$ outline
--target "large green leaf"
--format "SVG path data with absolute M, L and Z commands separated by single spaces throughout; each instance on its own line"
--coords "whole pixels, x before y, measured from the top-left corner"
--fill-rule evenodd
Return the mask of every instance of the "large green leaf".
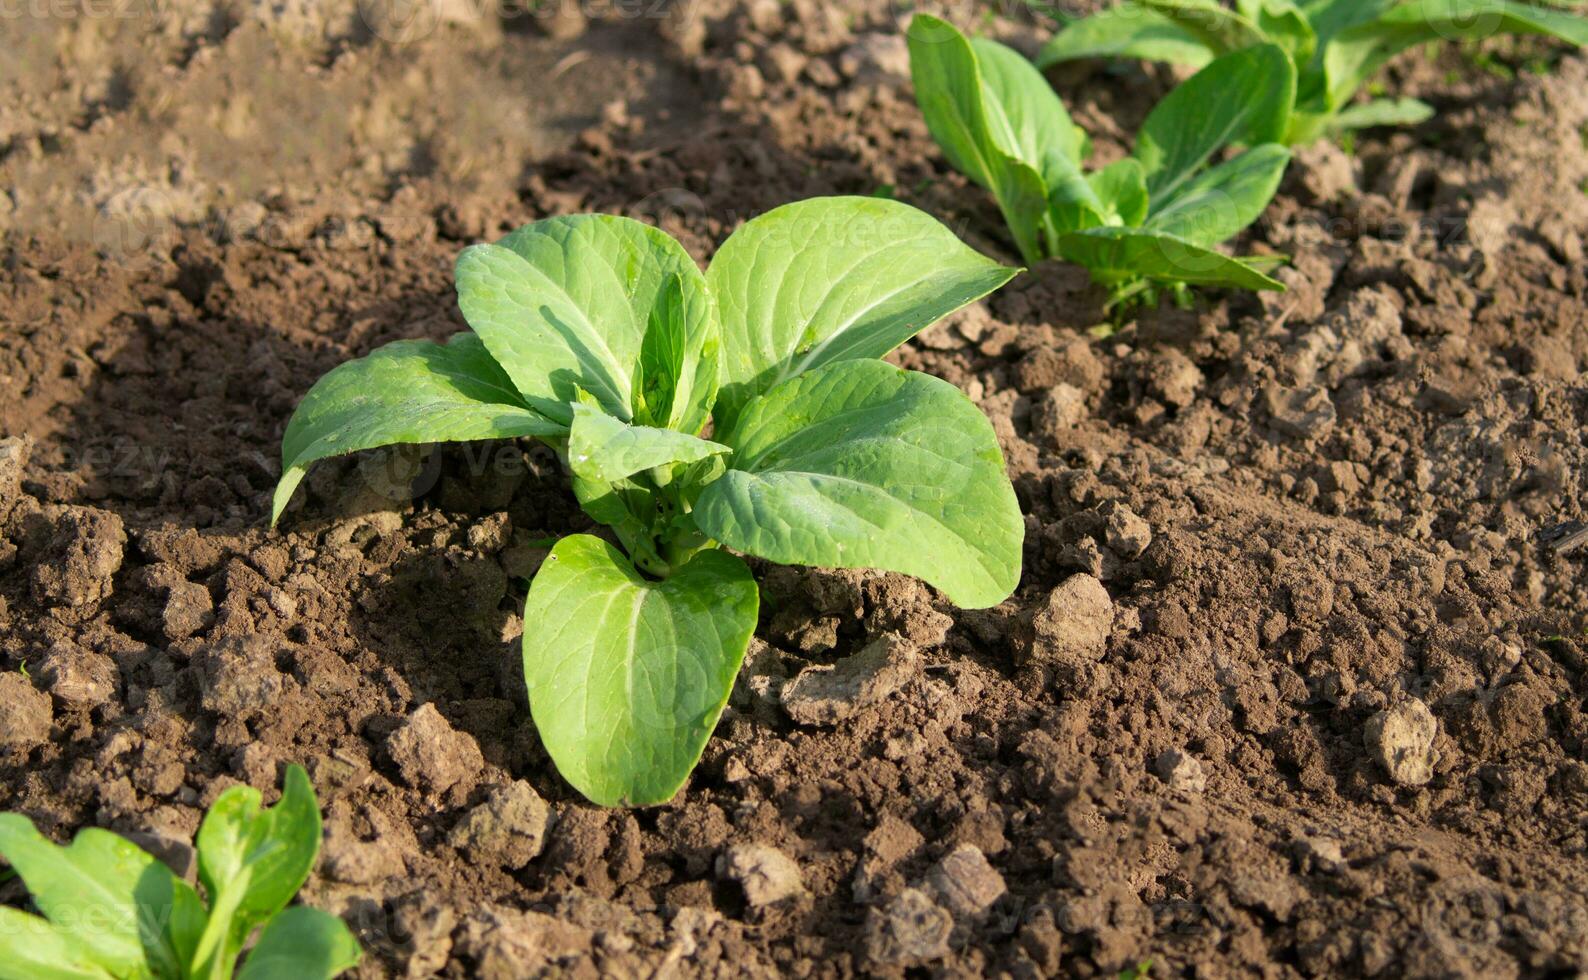
M 1192 178 L 1174 197 L 1155 209 L 1145 226 L 1147 230 L 1169 234 L 1198 245 L 1212 246 L 1223 242 L 1248 226 L 1260 216 L 1274 196 L 1291 157 L 1290 150 L 1281 144 L 1269 143 L 1255 147 Z
M 471 246 L 458 258 L 456 275 L 460 309 L 531 407 L 562 423 L 571 422 L 571 407 L 581 389 L 594 395 L 608 413 L 625 420 L 630 419 L 637 366 L 653 309 L 674 276 L 680 285 L 679 310 L 687 338 L 683 365 L 691 366 L 714 335 L 711 306 L 700 270 L 680 244 L 658 229 L 626 218 L 596 214 L 554 218 L 526 225 L 496 244 Z M 708 385 L 688 382 L 680 387 L 703 395 Z
M 652 805 L 670 800 L 687 778 L 722 712 L 756 624 L 759 599 L 756 584 L 743 560 L 714 549 L 697 554 L 662 582 L 645 579 L 612 545 L 592 536 L 576 535 L 561 539 L 536 574 L 526 602 L 525 621 L 537 627 L 525 632 L 523 646 L 525 675 L 533 717 L 542 741 L 564 778 L 589 799 L 601 805 Z
M 1151 111 L 1139 134 L 1134 155 L 1145 168 L 1150 196 L 1154 202 L 1171 198 L 1222 148 L 1234 144 L 1254 145 L 1283 141 L 1295 98 L 1295 70 L 1288 56 L 1277 45 L 1263 44 L 1220 57 L 1170 93 Z
M 931 135 L 955 169 L 986 189 L 996 191 L 989 151 L 994 149 L 979 64 L 969 41 L 952 25 L 928 14 L 914 16 L 906 34 L 915 96 Z M 1004 153 L 1013 154 L 1013 147 L 1006 147 Z
M 981 82 L 989 148 L 987 154 L 994 192 L 1006 222 L 1025 263 L 1034 264 L 1049 256 L 1061 226 L 1053 223 L 1054 216 L 1080 221 L 1061 202 L 1073 202 L 1083 216 L 1102 211 L 1102 205 L 1092 195 L 1080 163 L 1089 149 L 1086 134 L 1072 122 L 1066 109 L 1041 74 L 1022 54 L 994 41 L 977 37 L 968 42 Z
M 1328 106 L 1337 110 L 1345 105 L 1357 89 L 1392 57 L 1410 47 L 1429 41 L 1481 40 L 1499 34 L 1536 34 L 1554 37 L 1580 47 L 1588 46 L 1588 19 L 1567 12 L 1501 0 L 1414 0 L 1386 10 L 1376 20 L 1358 25 L 1340 33 L 1325 52 Z
M 283 473 L 273 497 L 272 524 L 278 521 L 310 464 L 321 459 L 394 444 L 439 442 L 561 434 L 567 430 L 528 408 L 477 336 L 458 334 L 446 344 L 414 340 L 391 343 L 362 358 L 343 363 L 321 378 L 302 400 L 289 423 L 282 444 Z
M 1045 44 L 1036 58 L 1037 65 L 1044 68 L 1065 61 L 1083 58 L 1135 58 L 1201 67 L 1213 59 L 1217 53 L 1195 34 L 1161 13 L 1135 3 L 1121 3 L 1068 25 Z
M 340 918 L 310 907 L 297 906 L 285 910 L 268 922 L 237 976 L 237 980 L 327 980 L 355 967 L 363 954 L 356 940 Z
M 1069 113 L 1039 70 L 1020 53 L 991 39 L 977 38 L 969 41 L 981 77 L 989 134 L 997 147 L 1037 170 L 1049 186 L 1079 173 L 1080 162 L 1086 151 L 1087 136 L 1071 119 Z
M 972 250 L 932 216 L 902 203 L 874 198 L 817 198 L 781 207 L 749 221 L 730 237 L 712 261 L 707 278 L 719 305 L 723 332 L 723 385 L 716 412 L 718 427 L 726 426 L 747 401 L 781 381 L 832 362 L 882 356 L 934 322 L 1002 286 L 1018 273 Z
M 313 789 L 304 770 L 296 765 L 287 768 L 281 800 L 273 807 L 261 811 L 261 792 L 249 786 L 235 786 L 222 793 L 207 813 L 196 837 L 200 877 L 210 898 L 211 920 L 196 955 L 206 970 L 217 960 L 231 962 L 251 930 L 285 908 L 308 878 L 321 844 L 321 817 Z
M 1023 260 L 1032 265 L 1048 255 L 1054 231 L 1047 216 L 1051 180 L 1069 184 L 1079 181 L 1078 159 L 1084 138 L 1039 73 L 1015 52 L 987 40 L 973 43 L 949 23 L 923 13 L 911 22 L 908 38 L 916 97 L 932 135 L 953 165 L 977 183 L 992 191 Z
M 1164 233 L 1139 229 L 1103 227 L 1065 235 L 1060 241 L 1060 254 L 1066 260 L 1086 267 L 1098 283 L 1112 286 L 1142 278 L 1162 282 L 1209 286 L 1225 286 L 1254 290 L 1283 290 L 1284 286 L 1240 260 Z
M 736 450 L 728 472 L 702 491 L 693 515 L 702 531 L 730 547 L 780 563 L 891 570 L 923 578 L 967 609 L 994 605 L 1009 596 L 1019 580 L 1024 525 L 990 422 L 958 389 L 938 379 L 873 360 L 847 361 L 783 382 L 746 407 L 733 430 L 721 438 Z
M 568 457 L 570 468 L 582 479 L 595 482 L 614 482 L 652 468 L 675 463 L 694 462 L 711 455 L 729 452 L 729 447 L 681 432 L 626 423 L 582 402 L 574 405 L 574 418 L 569 437 Z
M 0 853 L 27 885 L 36 908 L 59 927 L 70 931 L 68 945 L 79 952 L 62 963 L 92 962 L 119 978 L 180 976 L 193 932 L 203 923 L 204 911 L 195 892 L 155 858 L 118 835 L 94 827 L 80 831 L 70 845 L 62 848 L 42 836 L 28 819 L 18 814 L 0 814 Z
M 112 974 L 100 966 L 84 941 L 76 935 L 56 928 L 46 920 L 9 907 L 0 906 L 0 980 L 113 980 Z

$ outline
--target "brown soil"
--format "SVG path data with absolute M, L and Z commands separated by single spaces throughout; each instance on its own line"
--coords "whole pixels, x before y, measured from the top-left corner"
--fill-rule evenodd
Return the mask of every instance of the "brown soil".
M 1044 267 L 900 352 L 901 362 L 962 384 L 996 421 L 1028 520 L 1025 579 L 1000 609 L 967 614 L 900 576 L 764 568 L 761 637 L 731 707 L 686 791 L 664 808 L 616 813 L 585 806 L 556 776 L 530 725 L 515 651 L 522 598 L 546 537 L 587 528 L 550 453 L 527 444 L 380 453 L 318 467 L 279 533 L 265 528 L 282 427 L 300 395 L 332 365 L 390 340 L 458 330 L 449 266 L 461 246 L 546 215 L 604 209 L 656 220 L 704 259 L 741 219 L 798 197 L 885 189 L 941 216 L 981 249 L 1008 255 L 990 203 L 945 168 L 909 98 L 896 6 L 877 0 L 605 5 L 587 26 L 441 3 L 448 19 L 398 42 L 316 4 L 131 4 L 132 20 L 46 11 L 0 23 L 0 232 L 0 669 L 0 808 L 25 811 L 58 837 L 92 824 L 137 835 L 181 864 L 204 807 L 231 783 L 274 787 L 286 762 L 307 764 L 327 806 L 326 855 L 305 897 L 350 918 L 370 951 L 359 976 L 902 974 L 1104 976 L 1150 956 L 1155 976 L 1549 976 L 1588 971 L 1588 589 L 1583 585 L 1588 345 L 1588 59 L 1544 45 L 1488 44 L 1486 64 L 1548 66 L 1507 79 L 1459 50 L 1397 64 L 1388 88 L 1432 100 L 1442 114 L 1425 127 L 1306 151 L 1249 247 L 1296 255 L 1285 296 L 1205 296 L 1193 310 L 1156 310 L 1097 341 L 1098 295 L 1068 268 Z M 1052 76 L 1107 157 L 1172 77 L 1160 69 L 1077 65 Z M 1033 15 L 950 14 L 1030 49 L 1046 30 Z M 840 662 L 841 683 L 783 686 L 808 665 Z

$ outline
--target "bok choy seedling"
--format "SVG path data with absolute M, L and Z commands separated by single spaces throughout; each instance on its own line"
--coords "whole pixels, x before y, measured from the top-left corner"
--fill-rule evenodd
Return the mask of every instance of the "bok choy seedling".
M 358 965 L 361 948 L 340 918 L 307 906 L 287 907 L 309 876 L 321 845 L 321 817 L 314 791 L 304 770 L 294 765 L 287 770 L 282 797 L 277 806 L 261 811 L 259 791 L 242 785 L 224 791 L 206 814 L 195 841 L 204 897 L 161 862 L 121 836 L 94 827 L 80 831 L 68 847 L 51 843 L 22 814 L 0 814 L 0 853 L 26 885 L 39 915 L 0 905 L 0 980 L 229 980 L 249 938 L 258 935 L 235 975 L 239 980 L 328 980 Z
M 1090 143 L 1036 67 L 1014 50 L 985 38 L 968 39 L 948 22 L 919 14 L 908 30 L 915 95 L 932 134 L 952 165 L 995 196 L 1015 243 L 1028 264 L 1056 256 L 1088 268 L 1094 280 L 1112 290 L 1114 304 L 1166 285 L 1178 291 L 1194 285 L 1276 290 L 1284 288 L 1260 269 L 1265 260 L 1233 258 L 1214 249 L 1257 219 L 1275 193 L 1291 154 L 1281 143 L 1294 95 L 1295 75 L 1289 57 L 1275 45 L 1254 46 L 1214 60 L 1153 108 L 1138 136 L 1133 155 L 1090 173 L 1082 167 Z M 1231 146 L 1246 147 L 1228 160 L 1217 161 L 1220 152 Z
M 656 228 L 613 215 L 585 215 L 544 220 L 462 253 L 455 272 L 462 314 L 473 330 L 444 343 L 402 341 L 335 368 L 308 393 L 287 428 L 274 517 L 279 515 L 310 462 L 389 444 L 533 436 L 553 446 L 565 461 L 578 502 L 617 539 L 577 533 L 559 540 L 532 581 L 524 613 L 523 663 L 534 723 L 559 772 L 588 799 L 603 805 L 651 805 L 671 799 L 697 762 L 729 695 L 757 622 L 759 590 L 741 553 L 780 563 L 889 570 L 921 577 L 964 607 L 988 607 L 1011 595 L 1020 575 L 1023 523 L 991 424 L 962 392 L 943 381 L 878 360 L 936 320 L 999 288 L 1017 273 L 971 250 L 932 217 L 901 203 L 873 198 L 827 198 L 792 204 L 751 220 L 730 236 L 704 274 L 679 243 Z
M 1201 66 L 1229 53 L 1264 44 L 1278 44 L 1292 60 L 1298 72 L 1297 102 L 1286 129 L 1285 142 L 1295 146 L 1365 127 L 1418 124 L 1434 115 L 1433 107 L 1415 99 L 1376 99 L 1354 104 L 1355 94 L 1396 54 L 1423 43 L 1456 40 L 1478 40 L 1503 33 L 1546 35 L 1580 46 L 1588 45 L 1588 20 L 1561 10 L 1508 0 L 1237 0 L 1233 10 L 1213 0 L 1133 0 L 1067 25 L 1043 48 L 1036 61 L 1043 67 L 1081 57 L 1125 57 Z M 1232 91 L 1227 98 L 1248 98 L 1251 92 Z

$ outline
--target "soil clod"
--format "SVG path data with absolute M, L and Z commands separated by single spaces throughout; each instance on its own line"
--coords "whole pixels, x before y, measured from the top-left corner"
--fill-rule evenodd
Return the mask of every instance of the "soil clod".
M 472 859 L 493 860 L 512 870 L 521 869 L 541 852 L 551 820 L 551 813 L 547 804 L 527 782 L 516 781 L 510 784 L 491 789 L 485 802 L 472 809 L 450 832 L 448 842 Z
M 859 652 L 833 665 L 816 665 L 808 667 L 782 687 L 781 697 L 784 710 L 797 722 L 807 725 L 835 725 L 890 696 L 916 672 L 919 660 L 916 649 L 897 636 L 886 634 Z
M 799 866 L 784 853 L 770 846 L 759 844 L 741 844 L 730 847 L 718 858 L 716 871 L 720 877 L 735 882 L 742 888 L 747 902 L 754 907 L 771 905 L 803 894 L 805 890 Z
M 1375 714 L 1364 727 L 1364 740 L 1378 762 L 1393 781 L 1404 786 L 1421 786 L 1433 779 L 1435 762 L 1434 743 L 1438 728 L 1436 719 L 1421 700 L 1410 699 Z
M 418 709 L 387 738 L 386 747 L 401 776 L 409 785 L 436 793 L 444 793 L 461 783 L 473 779 L 484 765 L 484 759 L 474 739 L 452 727 L 431 702 Z
M 13 673 L 0 674 L 0 747 L 11 753 L 24 753 L 48 741 L 53 718 L 53 712 L 49 696 L 37 690 L 29 679 L 21 674 Z

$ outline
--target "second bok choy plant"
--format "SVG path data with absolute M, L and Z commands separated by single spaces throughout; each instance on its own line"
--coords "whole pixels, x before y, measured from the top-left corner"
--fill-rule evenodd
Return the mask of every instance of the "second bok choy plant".
M 611 529 L 621 548 L 601 536 L 574 533 L 555 544 L 532 583 L 525 607 L 524 667 L 534 724 L 561 774 L 586 797 L 602 805 L 651 805 L 671 799 L 696 764 L 728 697 L 757 623 L 760 593 L 741 552 L 777 563 L 889 570 L 920 577 L 964 607 L 991 607 L 1013 593 L 1020 574 L 1024 525 L 991 424 L 957 387 L 878 359 L 935 321 L 1002 286 L 1017 273 L 969 249 L 935 219 L 902 203 L 866 198 L 825 198 L 788 205 L 747 222 L 725 242 L 704 274 L 680 244 L 657 228 L 606 214 L 547 219 L 462 253 L 455 270 L 461 311 L 472 330 L 446 342 L 402 341 L 335 368 L 311 389 L 288 425 L 273 518 L 279 516 L 308 465 L 322 458 L 386 445 L 533 436 L 559 451 L 585 514 Z
M 918 14 L 908 32 L 915 94 L 933 136 L 955 168 L 994 194 L 1015 242 L 1028 264 L 1056 257 L 1087 267 L 1095 281 L 1111 290 L 1116 303 L 1159 287 L 1222 286 L 1259 290 L 1284 288 L 1262 271 L 1263 260 L 1230 257 L 1214 249 L 1258 219 L 1275 193 L 1291 154 L 1281 142 L 1294 98 L 1296 73 L 1288 56 L 1276 45 L 1254 46 L 1217 59 L 1166 96 L 1147 116 L 1131 156 L 1089 173 L 1083 165 L 1090 143 L 1036 67 L 1014 50 L 985 38 L 968 39 L 945 20 Z M 1244 148 L 1228 160 L 1217 159 L 1228 146 Z
M 363 951 L 341 918 L 310 906 L 290 904 L 308 879 L 320 851 L 322 826 L 319 804 L 305 770 L 290 765 L 278 804 L 262 810 L 259 790 L 237 785 L 220 794 L 200 824 L 195 841 L 200 892 L 152 855 L 121 836 L 99 828 L 84 828 L 67 847 L 50 842 L 22 813 L 0 813 L 0 855 L 27 887 L 35 914 L 0 904 L 0 980 L 285 980 L 329 980 L 357 967 Z
M 1434 116 L 1434 108 L 1416 99 L 1377 99 L 1353 104 L 1354 95 L 1396 54 L 1423 43 L 1482 39 L 1499 34 L 1542 34 L 1579 46 L 1588 45 L 1588 19 L 1538 4 L 1498 0 L 1236 0 L 1233 10 L 1214 0 L 1132 0 L 1069 24 L 1044 47 L 1037 60 L 1041 67 L 1082 57 L 1133 57 L 1202 67 L 1224 54 L 1261 44 L 1277 44 L 1284 49 L 1298 70 L 1297 100 L 1284 139 L 1292 146 L 1370 126 L 1416 124 Z

